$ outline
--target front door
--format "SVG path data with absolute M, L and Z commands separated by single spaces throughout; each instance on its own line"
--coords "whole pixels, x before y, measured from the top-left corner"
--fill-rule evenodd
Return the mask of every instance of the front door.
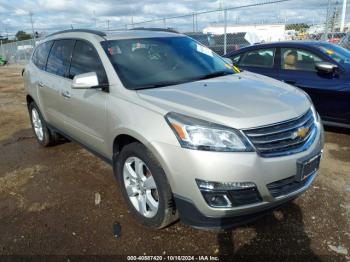
M 65 128 L 68 132 L 70 136 L 79 142 L 89 146 L 93 150 L 101 154 L 106 156 L 107 152 L 107 146 L 105 142 L 107 122 L 107 111 L 106 106 L 109 93 L 104 91 L 100 88 L 78 89 L 71 89 L 72 80 L 70 80 L 70 86 L 65 86 L 62 92 L 63 100 L 63 104 L 61 109 L 64 114 L 65 120 Z M 70 69 L 67 78 L 72 79 L 77 75 L 90 72 L 96 72 L 100 85 L 107 85 L 108 83 L 107 77 L 105 71 L 98 55 L 94 47 L 88 42 L 81 40 L 77 40 L 74 49 L 71 61 Z
M 345 73 L 340 71 L 335 74 L 323 74 L 318 72 L 315 68 L 315 62 L 325 61 L 311 51 L 297 48 L 281 48 L 281 68 L 279 72 L 279 79 L 285 82 L 298 87 L 302 89 L 309 94 L 317 110 L 324 120 L 340 122 L 345 122 L 350 119 L 350 94 L 348 86 L 350 85 L 350 81 Z M 349 91 L 343 91 L 347 89 Z

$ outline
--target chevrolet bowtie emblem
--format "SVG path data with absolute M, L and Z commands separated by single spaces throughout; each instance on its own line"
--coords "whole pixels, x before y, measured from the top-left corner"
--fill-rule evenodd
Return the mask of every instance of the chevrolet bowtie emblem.
M 309 129 L 310 128 L 300 127 L 299 129 L 292 134 L 293 139 L 298 138 L 302 139 L 305 138 L 308 133 Z

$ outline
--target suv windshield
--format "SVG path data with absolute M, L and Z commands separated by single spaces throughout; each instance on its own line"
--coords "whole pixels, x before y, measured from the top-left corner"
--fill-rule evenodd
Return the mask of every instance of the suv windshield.
M 326 45 L 324 46 L 319 46 L 319 47 L 325 54 L 333 59 L 337 62 L 347 70 L 350 70 L 350 52 L 344 48 L 336 45 Z
M 211 51 L 211 50 L 188 37 L 160 37 L 156 38 L 112 40 L 102 42 L 103 47 L 121 80 L 126 88 L 131 89 L 139 89 L 152 88 L 189 82 L 204 79 L 221 76 L 234 73 L 233 69 L 220 57 Z

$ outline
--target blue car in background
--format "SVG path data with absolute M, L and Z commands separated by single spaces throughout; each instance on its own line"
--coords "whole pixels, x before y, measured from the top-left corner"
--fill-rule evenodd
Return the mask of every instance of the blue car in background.
M 325 125 L 330 125 L 350 128 L 350 52 L 339 46 L 325 42 L 309 41 L 291 41 L 289 42 L 281 42 L 253 45 L 230 53 L 224 56 L 231 59 L 234 65 L 242 69 L 271 77 L 298 87 L 308 93 L 322 118 Z

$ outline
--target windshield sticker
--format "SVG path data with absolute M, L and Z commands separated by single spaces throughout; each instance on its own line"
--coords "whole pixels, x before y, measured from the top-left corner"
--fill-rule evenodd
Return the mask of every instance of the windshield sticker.
M 234 66 L 232 66 L 234 70 L 236 73 L 240 73 L 240 69 L 237 67 L 233 65 Z
M 211 50 L 208 48 L 201 45 L 197 44 L 197 51 L 204 54 L 209 56 L 212 57 L 213 57 L 213 53 L 212 50 Z

